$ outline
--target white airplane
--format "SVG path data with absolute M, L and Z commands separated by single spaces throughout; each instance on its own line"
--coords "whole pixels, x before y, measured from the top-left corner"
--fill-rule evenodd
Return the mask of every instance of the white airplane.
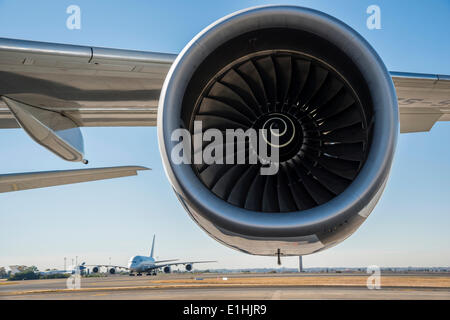
M 69 268 L 71 269 L 59 270 L 55 269 L 46 271 L 40 271 L 39 273 L 42 275 L 64 274 L 71 274 L 80 273 L 84 273 L 84 270 L 86 270 L 85 262 L 82 263 L 76 266 Z
M 437 121 L 450 121 L 450 75 L 388 72 L 381 58 L 363 37 L 342 21 L 316 10 L 293 6 L 263 6 L 240 11 L 222 18 L 204 29 L 186 45 L 179 55 L 7 39 L 0 39 L 0 128 L 22 128 L 38 143 L 65 160 L 86 162 L 80 126 L 157 126 L 160 152 L 167 176 L 182 205 L 195 222 L 210 236 L 225 245 L 249 254 L 278 256 L 311 254 L 334 246 L 353 234 L 370 214 L 381 196 L 387 182 L 399 133 L 429 131 Z M 279 142 L 271 145 L 279 150 L 280 159 L 274 164 L 280 168 L 275 175 L 262 175 L 259 170 L 265 164 L 177 163 L 170 157 L 180 141 L 172 140 L 172 133 L 184 128 L 193 139 L 195 121 L 202 121 L 204 130 L 250 129 L 269 130 L 280 128 Z M 4 192 L 131 175 L 147 168 L 131 166 L 127 167 L 0 175 L 0 192 Z M 210 145 L 204 142 L 199 149 L 204 152 Z M 187 153 L 188 160 L 195 156 Z
M 72 269 L 59 270 L 55 269 L 46 271 L 39 271 L 39 274 L 42 275 L 64 274 L 73 274 L 77 272 L 81 273 L 86 269 L 84 261 L 82 264 L 76 266 L 71 268 Z M 13 275 L 19 272 L 22 272 L 26 267 L 27 266 L 11 265 L 9 267 Z
M 144 256 L 138 255 L 132 256 L 129 260 L 127 267 L 123 266 L 104 264 L 95 265 L 91 265 L 81 264 L 85 267 L 93 267 L 91 271 L 95 273 L 99 272 L 101 267 L 107 268 L 107 269 L 110 274 L 115 274 L 117 269 L 129 270 L 129 276 L 135 276 L 133 275 L 141 276 L 143 272 L 147 275 L 156 275 L 157 272 L 161 270 L 165 273 L 171 273 L 171 266 L 184 265 L 186 270 L 187 271 L 191 271 L 194 263 L 213 263 L 218 261 L 190 261 L 178 262 L 178 259 L 163 260 L 155 261 L 154 254 L 155 236 L 154 234 L 150 255 L 148 256 Z

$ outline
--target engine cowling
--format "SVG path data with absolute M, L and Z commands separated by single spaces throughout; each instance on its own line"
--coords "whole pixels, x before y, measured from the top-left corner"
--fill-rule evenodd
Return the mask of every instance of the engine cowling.
M 97 266 L 96 266 L 92 268 L 92 272 L 94 273 L 98 273 L 100 268 Z
M 164 273 L 168 274 L 171 273 L 171 267 L 169 266 L 167 266 L 163 268 Z
M 246 253 L 262 255 L 305 255 L 331 247 L 347 238 L 360 226 L 372 211 L 383 191 L 389 175 L 398 134 L 398 109 L 395 91 L 391 78 L 383 62 L 374 50 L 356 31 L 329 15 L 310 9 L 288 6 L 267 6 L 241 11 L 219 20 L 202 31 L 185 47 L 172 66 L 166 79 L 161 93 L 158 116 L 158 133 L 160 150 L 167 175 L 180 201 L 196 223 L 219 242 Z M 223 132 L 227 129 L 270 129 L 278 128 L 279 141 L 275 146 L 279 152 L 278 171 L 273 175 L 262 175 L 260 170 L 264 163 L 248 164 L 194 163 L 195 154 L 208 148 L 208 142 L 201 141 L 200 148 L 194 146 L 187 158 L 191 162 L 178 164 L 171 157 L 179 142 L 171 136 L 179 128 L 187 129 L 192 140 L 213 128 Z M 195 121 L 202 121 L 202 132 L 195 131 Z
M 191 271 L 193 267 L 192 264 L 186 264 L 185 267 L 186 271 Z
M 110 268 L 109 271 L 109 273 L 113 275 L 113 274 L 117 273 L 116 272 L 115 268 Z

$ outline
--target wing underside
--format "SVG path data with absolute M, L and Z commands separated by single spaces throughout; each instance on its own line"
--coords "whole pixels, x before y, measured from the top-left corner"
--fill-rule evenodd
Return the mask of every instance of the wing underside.
M 157 107 L 161 88 L 166 75 L 176 55 L 147 52 L 66 45 L 7 39 L 0 39 L 0 95 L 36 107 L 61 113 L 70 118 L 79 126 L 156 126 Z M 0 128 L 19 128 L 18 124 L 5 102 L 0 101 Z
M 400 116 L 400 125 L 402 133 L 429 131 L 437 121 L 450 121 L 450 76 L 442 75 L 419 74 L 391 72 L 396 89 L 398 100 Z

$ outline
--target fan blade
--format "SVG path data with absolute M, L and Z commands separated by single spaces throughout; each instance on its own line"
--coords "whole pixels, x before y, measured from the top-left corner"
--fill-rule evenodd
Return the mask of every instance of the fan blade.
M 339 129 L 353 125 L 362 121 L 361 118 L 361 114 L 357 107 L 353 103 L 352 107 L 348 108 L 342 112 L 334 116 L 323 121 L 319 126 L 320 131 L 330 131 L 334 130 Z
M 220 81 L 237 93 L 245 102 L 251 109 L 252 115 L 256 116 L 261 114 L 261 110 L 260 110 L 258 101 L 254 95 L 252 89 L 242 76 L 233 69 L 229 70 Z
M 230 106 L 244 114 L 250 119 L 256 119 L 256 115 L 252 108 L 246 104 L 246 103 L 237 93 L 227 86 L 217 81 L 212 87 L 209 92 L 208 97 L 214 98 Z
M 355 178 L 358 171 L 359 166 L 359 162 L 338 159 L 325 156 L 323 156 L 318 159 L 318 163 L 326 169 L 332 172 L 341 177 L 352 180 Z
M 215 164 L 211 164 L 213 165 L 210 165 L 200 173 L 200 176 L 204 184 L 210 189 L 215 185 L 218 180 L 222 177 L 224 173 L 232 167 L 231 165 Z
M 347 188 L 350 183 L 349 181 L 319 167 L 315 167 L 311 162 L 306 159 L 303 159 L 302 164 L 321 184 L 336 195 L 340 194 Z
M 355 124 L 355 125 L 348 127 L 336 130 L 322 134 L 321 139 L 322 141 L 327 142 L 353 143 L 356 142 L 367 141 L 367 134 L 362 127 L 361 124 Z
M 301 179 L 303 184 L 310 195 L 315 201 L 319 205 L 327 202 L 335 196 L 327 189 L 323 186 L 315 179 L 311 176 L 307 174 L 301 166 L 299 161 L 295 157 L 292 161 L 296 164 L 294 168 L 298 175 Z
M 248 191 L 247 196 L 245 203 L 245 209 L 256 211 L 261 211 L 262 203 L 261 199 L 261 195 L 263 194 L 265 184 L 265 180 L 267 176 L 260 175 L 259 172 L 258 173 L 254 179 Z
M 242 65 L 236 70 L 249 85 L 251 87 L 255 97 L 258 99 L 259 105 L 262 110 L 266 110 L 266 106 L 268 101 L 265 90 L 263 81 L 259 72 L 252 61 L 250 60 Z
M 289 101 L 291 105 L 296 104 L 302 91 L 308 77 L 311 65 L 310 61 L 297 59 L 294 61 L 293 68 L 292 83 L 289 96 L 290 96 Z
M 277 87 L 275 67 L 272 59 L 269 55 L 268 57 L 261 58 L 257 60 L 255 60 L 255 64 L 260 74 L 263 81 L 265 90 L 268 100 L 270 103 L 270 107 L 266 111 L 275 111 L 274 107 L 276 103 L 277 97 Z
M 317 112 L 318 109 L 338 94 L 343 87 L 343 83 L 339 81 L 333 77 L 327 77 L 325 82 L 317 93 L 314 97 L 309 103 L 311 107 L 310 113 Z
M 286 177 L 286 172 L 285 163 L 281 163 L 279 171 L 277 177 L 278 181 L 277 182 L 277 187 L 279 203 L 279 207 L 281 212 L 286 212 L 293 211 L 297 210 L 297 206 L 290 189 L 291 185 L 287 176 Z
M 310 100 L 313 98 L 322 86 L 327 78 L 328 72 L 327 70 L 320 67 L 313 65 L 311 69 L 306 83 L 303 89 L 302 95 L 300 97 L 300 107 L 305 106 L 308 111 L 310 107 L 309 104 Z
M 294 168 L 296 165 L 291 158 L 291 160 L 287 161 L 286 170 L 287 174 L 286 174 L 290 182 L 291 192 L 294 198 L 297 207 L 301 210 L 305 210 L 312 207 L 316 206 L 316 202 L 305 188 Z
M 236 182 L 229 194 L 227 201 L 235 205 L 240 207 L 244 207 L 249 190 L 255 178 L 259 173 L 259 165 L 254 165 L 247 168 L 247 169 Z
M 285 103 L 288 98 L 290 88 L 292 73 L 292 58 L 289 56 L 282 56 L 274 58 L 275 67 L 277 75 L 277 82 L 278 86 L 277 97 L 277 101 L 280 103 L 280 107 Z M 277 108 L 278 111 L 281 108 Z
M 241 128 L 244 130 L 248 129 L 250 126 L 244 121 L 239 122 L 234 120 L 227 119 L 223 117 L 219 116 L 209 115 L 197 115 L 194 120 L 202 122 L 202 128 L 204 131 L 208 129 L 217 129 L 223 131 L 227 129 L 237 129 Z
M 322 150 L 325 153 L 338 158 L 346 160 L 350 160 L 359 161 L 363 160 L 364 156 L 364 148 L 363 143 L 353 143 L 349 144 L 345 143 L 344 144 L 340 143 L 341 144 L 327 144 L 323 145 Z
M 315 117 L 317 119 L 323 119 L 328 118 L 337 114 L 341 112 L 351 106 L 356 101 L 348 92 L 344 91 L 340 91 L 334 98 L 327 103 L 322 106 L 318 111 Z
M 276 175 L 268 175 L 266 177 L 264 190 L 262 200 L 262 210 L 266 212 L 279 212 L 278 198 L 277 185 L 277 179 Z
M 244 172 L 248 171 L 248 165 L 234 165 L 221 177 L 218 180 L 213 186 L 212 191 L 222 199 L 227 199 L 231 191 L 237 182 Z
M 234 108 L 229 105 L 217 100 L 211 98 L 205 97 L 202 101 L 198 113 L 200 115 L 207 115 L 216 116 L 241 123 L 245 123 L 245 125 L 250 127 L 253 123 L 246 115 L 242 113 L 237 109 Z

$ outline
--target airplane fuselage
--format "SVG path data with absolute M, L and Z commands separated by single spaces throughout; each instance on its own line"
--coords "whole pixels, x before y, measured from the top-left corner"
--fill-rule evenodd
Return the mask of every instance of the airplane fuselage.
M 154 258 L 150 257 L 142 256 L 134 256 L 129 260 L 128 267 L 130 272 L 144 272 L 148 270 L 153 269 L 155 265 L 155 261 Z

